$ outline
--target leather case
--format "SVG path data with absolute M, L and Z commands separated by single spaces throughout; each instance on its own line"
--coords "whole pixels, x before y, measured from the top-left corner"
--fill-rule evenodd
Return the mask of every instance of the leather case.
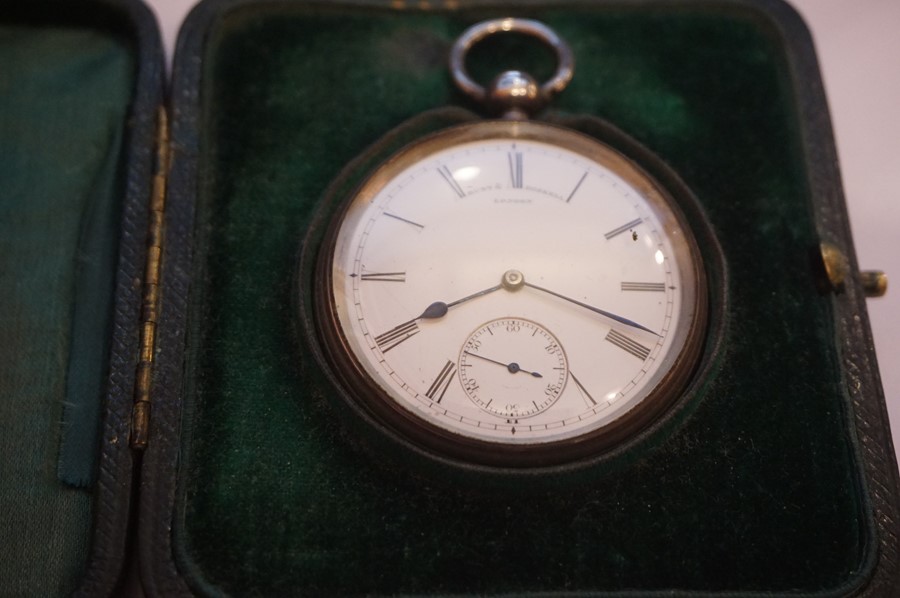
M 2 336 L 3 456 L 2 495 L 8 552 L 0 571 L 11 593 L 104 595 L 133 591 L 138 578 L 147 595 L 543 594 L 604 595 L 892 596 L 900 590 L 897 470 L 847 218 L 825 98 L 809 33 L 795 11 L 777 0 L 628 0 L 421 3 L 206 0 L 193 11 L 181 32 L 167 98 L 158 36 L 150 13 L 137 2 L 98 0 L 78 3 L 43 3 L 4 10 L 2 57 L 11 66 L 0 82 L 20 91 L 3 95 L 0 144 L 20 161 L 1 171 L 5 194 L 2 309 L 9 314 Z M 477 110 L 451 85 L 445 63 L 449 44 L 475 21 L 511 14 L 541 19 L 568 40 L 576 54 L 576 77 L 544 117 L 589 130 L 599 117 L 624 131 L 669 164 L 695 193 L 725 258 L 710 266 L 717 334 L 707 340 L 703 372 L 676 409 L 620 449 L 577 471 L 561 468 L 528 478 L 437 466 L 365 431 L 343 415 L 330 374 L 302 325 L 304 300 L 315 283 L 298 264 L 302 240 L 323 223 L 312 219 L 330 183 L 360 154 L 373 165 L 410 140 L 453 123 L 461 109 Z M 61 188 L 79 191 L 73 205 L 38 203 Z M 53 370 L 50 387 L 23 395 L 21 380 L 39 380 Z M 495 59 L 488 51 L 473 58 L 472 71 L 489 75 Z M 70 115 L 97 108 L 103 118 L 77 126 Z M 44 110 L 59 115 L 46 130 Z M 38 283 L 63 280 L 51 293 Z M 67 519 L 55 502 L 76 510 Z

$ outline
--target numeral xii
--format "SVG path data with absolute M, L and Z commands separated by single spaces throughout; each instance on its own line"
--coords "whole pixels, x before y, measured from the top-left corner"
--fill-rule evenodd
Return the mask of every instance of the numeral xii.
M 509 152 L 508 155 L 511 183 L 513 188 L 523 188 L 523 154 L 520 152 Z

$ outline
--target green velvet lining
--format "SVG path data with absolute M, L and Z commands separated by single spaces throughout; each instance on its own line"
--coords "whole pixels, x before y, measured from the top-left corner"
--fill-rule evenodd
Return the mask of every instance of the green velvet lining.
M 856 583 L 867 552 L 866 517 L 846 415 L 829 299 L 816 293 L 807 251 L 817 244 L 783 47 L 765 22 L 749 15 L 715 9 L 670 9 L 529 8 L 572 44 L 577 60 L 576 77 L 554 110 L 602 116 L 637 138 L 673 166 L 695 191 L 719 237 L 730 274 L 727 336 L 713 376 L 700 386 L 688 419 L 669 434 L 660 434 L 593 481 L 521 494 L 472 488 L 405 474 L 402 464 L 357 449 L 334 412 L 333 392 L 299 339 L 293 284 L 298 248 L 317 202 L 345 163 L 401 122 L 427 109 L 466 102 L 451 88 L 444 63 L 447 48 L 468 23 L 510 11 L 470 10 L 452 13 L 259 5 L 218 20 L 207 44 L 202 92 L 203 148 L 189 333 L 183 515 L 175 530 L 176 549 L 194 585 L 243 594 L 520 592 L 527 591 L 838 591 Z
M 101 401 L 108 357 L 107 343 L 119 224 L 117 206 L 123 191 L 119 178 L 122 134 L 134 79 L 134 55 L 128 44 L 109 33 L 78 27 L 0 23 L 0 306 L 0 539 L 4 545 L 0 566 L 3 594 L 44 596 L 69 594 L 75 590 L 86 563 L 91 527 L 91 494 L 65 485 L 62 480 L 81 487 L 89 483 L 96 465 Z

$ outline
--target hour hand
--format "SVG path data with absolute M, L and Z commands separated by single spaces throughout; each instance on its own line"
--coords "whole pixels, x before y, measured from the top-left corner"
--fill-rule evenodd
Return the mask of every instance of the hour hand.
M 417 321 L 423 319 L 440 319 L 448 312 L 449 308 L 478 297 L 486 295 L 500 289 L 503 285 L 496 285 L 449 303 L 438 301 L 432 303 L 418 316 L 402 323 L 374 338 L 376 343 L 384 354 L 419 332 Z
M 494 292 L 500 289 L 503 285 L 495 285 L 495 286 L 485 289 L 449 303 L 438 301 L 432 303 L 415 319 L 437 319 L 443 317 L 447 313 L 450 308 L 468 301 Z

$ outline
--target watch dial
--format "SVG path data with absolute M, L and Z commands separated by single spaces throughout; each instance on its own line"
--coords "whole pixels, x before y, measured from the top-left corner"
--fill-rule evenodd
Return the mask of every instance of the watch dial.
M 342 354 L 347 376 L 362 378 L 358 400 L 404 429 L 419 427 L 416 437 L 427 444 L 429 435 L 467 447 L 469 458 L 483 448 L 488 463 L 505 450 L 540 452 L 593 439 L 599 447 L 605 438 L 620 440 L 653 419 L 681 390 L 697 358 L 705 321 L 704 285 L 695 242 L 666 192 L 628 159 L 595 140 L 567 130 L 542 124 L 494 121 L 452 129 L 407 148 L 375 172 L 351 200 L 332 234 L 327 259 L 332 354 Z

